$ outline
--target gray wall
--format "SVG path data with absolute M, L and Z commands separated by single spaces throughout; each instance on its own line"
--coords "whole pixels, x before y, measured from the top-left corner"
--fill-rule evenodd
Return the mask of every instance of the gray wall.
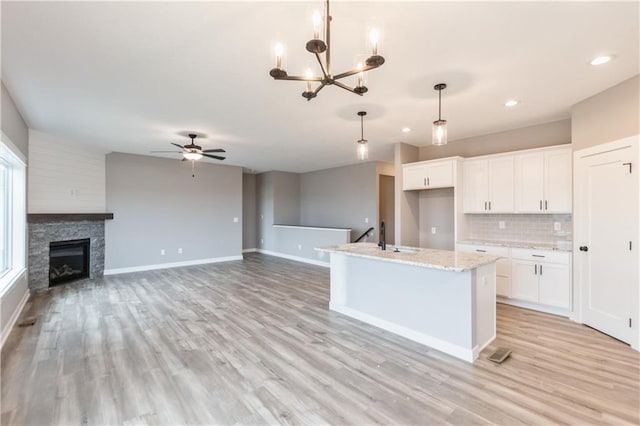
M 445 250 L 454 250 L 455 246 L 455 235 L 454 231 L 455 221 L 454 198 L 454 188 L 442 188 L 436 189 L 419 191 L 419 206 L 420 216 L 419 221 L 420 243 L 420 247 Z M 436 234 L 431 233 L 431 227 L 436 227 Z
M 311 226 L 322 226 L 346 228 L 352 228 L 351 238 L 355 239 L 371 226 L 375 227 L 377 233 L 379 229 L 378 216 L 378 178 L 377 165 L 374 161 L 347 166 L 305 173 L 300 176 L 300 217 L 302 225 Z M 365 223 L 367 217 L 369 222 Z
M 252 249 L 257 248 L 256 241 L 256 176 L 253 174 L 245 174 L 243 176 L 243 199 L 242 203 L 243 219 L 243 249 Z
M 1 84 L 1 126 L 2 130 L 11 140 L 26 158 L 28 155 L 28 128 L 25 122 L 3 82 Z
M 272 171 L 274 186 L 274 224 L 296 225 L 300 224 L 300 175 L 295 173 Z
M 419 246 L 419 202 L 418 191 L 403 191 L 403 181 L 402 164 L 419 161 L 419 148 L 412 145 L 404 143 L 397 143 L 394 148 L 395 186 L 395 243 L 399 245 L 412 246 Z
M 28 158 L 28 127 L 3 83 L 0 83 L 1 87 L 1 129 L 26 158 Z M 23 273 L 0 297 L 0 335 L 4 337 L 11 331 L 8 327 L 10 321 L 15 314 L 24 296 L 28 291 L 28 286 L 27 273 Z
M 420 161 L 453 156 L 471 157 L 527 149 L 571 143 L 571 119 L 558 121 L 485 135 L 452 141 L 444 146 L 427 145 L 420 148 L 419 159 Z
M 577 150 L 620 139 L 640 133 L 640 74 L 591 97 L 575 105 L 572 109 L 572 125 L 573 149 Z
M 118 153 L 113 153 L 106 156 L 106 176 L 107 210 L 114 213 L 114 219 L 106 222 L 105 231 L 106 248 L 105 259 L 105 269 L 113 269 L 242 255 L 242 171 L 240 167 L 217 165 L 202 162 L 196 163 L 195 178 L 191 178 L 191 164 L 177 160 Z M 178 248 L 184 249 L 182 254 L 177 254 Z M 167 250 L 163 257 L 160 253 L 161 249 Z M 234 217 L 238 218 L 238 223 L 233 222 Z

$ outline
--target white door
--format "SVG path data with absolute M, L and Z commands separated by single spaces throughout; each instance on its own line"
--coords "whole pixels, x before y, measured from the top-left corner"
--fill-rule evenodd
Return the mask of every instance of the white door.
M 403 166 L 403 190 L 409 190 L 424 189 L 426 186 L 426 166 L 422 165 L 415 165 L 411 166 Z
M 464 213 L 483 213 L 488 212 L 488 160 L 477 160 L 475 161 L 465 161 L 463 165 L 464 195 Z
M 427 187 L 429 188 L 450 187 L 454 186 L 453 177 L 453 161 L 446 161 L 441 163 L 430 164 L 427 168 Z
M 509 156 L 489 160 L 489 195 L 490 195 L 488 208 L 490 212 L 497 213 L 514 213 L 514 156 Z
M 541 151 L 533 153 L 517 155 L 516 160 L 515 172 L 516 176 L 516 207 L 516 211 L 522 213 L 539 213 L 543 212 L 544 204 L 544 155 Z
M 539 298 L 538 293 L 538 283 L 539 279 L 538 272 L 538 266 L 537 262 L 512 259 L 511 298 L 534 302 L 538 302 Z
M 556 264 L 550 263 L 539 263 L 539 303 L 558 307 L 566 309 L 570 309 L 571 303 L 570 272 L 569 265 Z
M 576 229 L 575 244 L 581 248 L 574 252 L 580 275 L 583 323 L 630 344 L 633 338 L 632 331 L 637 326 L 630 323 L 637 306 L 637 289 L 639 277 L 638 252 L 638 222 L 639 218 L 638 201 L 639 188 L 637 175 L 639 171 L 637 142 L 626 147 L 582 157 L 577 154 L 576 176 Z
M 549 151 L 545 153 L 545 178 L 544 191 L 545 195 L 544 208 L 546 213 L 571 213 L 572 209 L 572 153 L 571 148 L 566 148 Z

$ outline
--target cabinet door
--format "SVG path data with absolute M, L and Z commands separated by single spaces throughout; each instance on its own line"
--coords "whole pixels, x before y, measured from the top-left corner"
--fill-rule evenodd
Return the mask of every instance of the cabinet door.
M 454 185 L 453 180 L 453 161 L 446 161 L 446 162 L 431 164 L 427 167 L 427 188 L 451 187 Z
M 515 208 L 518 213 L 542 213 L 544 206 L 544 152 L 537 152 L 535 153 L 517 155 L 515 168 L 516 180 L 515 190 L 516 196 Z
M 496 277 L 496 295 L 509 298 L 511 297 L 510 278 L 498 275 Z
M 426 188 L 426 166 L 421 164 L 417 165 L 403 166 L 403 190 L 418 190 Z
M 572 209 L 572 150 L 570 148 L 549 151 L 545 153 L 545 163 L 544 167 L 545 171 L 544 183 L 545 201 L 545 212 L 552 213 L 571 213 Z
M 464 195 L 464 213 L 486 213 L 488 206 L 488 160 L 477 160 L 475 161 L 465 161 L 463 165 Z
M 539 303 L 554 306 L 562 308 L 569 309 L 571 305 L 571 285 L 569 265 L 564 265 L 548 263 L 539 263 Z
M 534 302 L 538 302 L 539 298 L 538 293 L 538 275 L 536 274 L 538 267 L 536 262 L 520 260 L 514 260 L 512 261 L 511 298 Z
M 509 156 L 489 160 L 489 200 L 488 211 L 494 213 L 514 213 L 514 157 Z

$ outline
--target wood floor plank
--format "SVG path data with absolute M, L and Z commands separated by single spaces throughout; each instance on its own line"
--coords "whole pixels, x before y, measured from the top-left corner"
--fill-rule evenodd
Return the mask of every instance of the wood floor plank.
M 252 252 L 241 261 L 118 275 L 63 285 L 32 295 L 21 317 L 36 316 L 35 326 L 14 329 L 2 350 L 0 420 L 3 425 L 70 424 L 96 425 L 255 424 L 432 424 L 473 425 L 496 424 L 640 424 L 640 356 L 628 346 L 590 328 L 576 324 L 564 318 L 505 305 L 497 305 L 497 338 L 473 365 L 398 336 L 328 310 L 329 270 Z M 511 347 L 512 357 L 499 366 L 485 359 L 498 346 Z

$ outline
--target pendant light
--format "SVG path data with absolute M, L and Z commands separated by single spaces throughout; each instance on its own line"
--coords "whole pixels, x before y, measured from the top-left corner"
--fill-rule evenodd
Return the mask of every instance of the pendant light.
M 441 83 L 434 86 L 434 90 L 437 90 L 439 94 L 439 109 L 438 120 L 434 121 L 432 129 L 432 144 L 438 146 L 447 145 L 447 121 L 441 119 L 441 91 L 447 87 L 447 84 Z
M 368 160 L 368 141 L 364 139 L 363 132 L 363 119 L 367 112 L 365 111 L 359 111 L 356 115 L 360 116 L 361 122 L 361 138 L 357 142 L 357 158 L 362 161 Z

